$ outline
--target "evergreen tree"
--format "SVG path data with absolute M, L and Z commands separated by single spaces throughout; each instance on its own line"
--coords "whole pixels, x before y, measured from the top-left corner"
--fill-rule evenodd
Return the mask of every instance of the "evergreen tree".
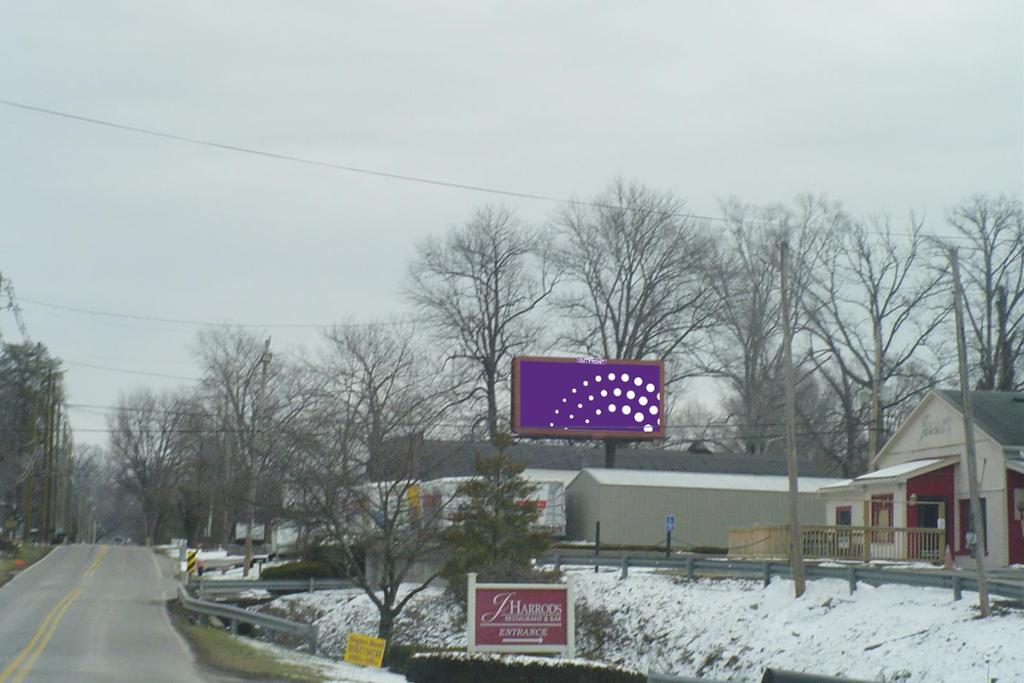
M 461 597 L 464 593 L 466 572 L 476 572 L 482 580 L 508 581 L 530 579 L 532 559 L 550 546 L 549 533 L 532 528 L 540 513 L 537 503 L 528 499 L 536 487 L 521 476 L 525 466 L 514 461 L 506 451 L 512 440 L 506 435 L 500 435 L 493 440 L 499 451 L 494 457 L 476 459 L 477 476 L 459 485 L 455 501 L 463 501 L 451 518 L 452 525 L 446 530 L 446 543 L 451 556 L 443 572 L 452 592 Z

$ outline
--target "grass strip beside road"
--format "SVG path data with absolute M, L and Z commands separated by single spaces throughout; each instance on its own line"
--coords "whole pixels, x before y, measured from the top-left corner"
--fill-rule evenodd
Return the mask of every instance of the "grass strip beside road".
M 200 663 L 216 671 L 233 675 L 250 680 L 278 681 L 283 680 L 317 683 L 321 683 L 324 679 L 318 672 L 311 668 L 294 663 L 282 662 L 263 650 L 246 644 L 242 638 L 234 636 L 224 629 L 191 623 L 187 611 L 175 600 L 168 603 L 172 623 L 188 642 Z
M 24 569 L 45 557 L 54 547 L 46 544 L 29 544 L 21 547 L 15 555 L 0 557 L 0 587 L 12 579 L 16 571 L 21 571 L 15 569 L 15 563 L 18 559 L 25 563 Z

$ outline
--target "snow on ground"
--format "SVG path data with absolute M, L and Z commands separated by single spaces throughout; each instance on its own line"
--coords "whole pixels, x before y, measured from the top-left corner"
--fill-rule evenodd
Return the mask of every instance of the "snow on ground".
M 228 551 L 223 549 L 199 549 L 197 559 L 205 564 L 203 578 L 207 580 L 258 580 L 263 569 L 288 563 L 289 561 L 281 560 L 258 562 L 247 578 L 243 576 L 243 568 L 245 560 L 244 555 L 229 555 Z M 185 572 L 188 564 L 184 561 L 179 561 L 179 571 Z M 173 557 L 177 559 L 178 547 L 169 547 Z M 258 553 L 254 556 L 258 559 L 265 556 Z
M 376 636 L 378 625 L 378 611 L 369 598 L 360 588 L 290 594 L 273 601 L 260 609 L 288 618 L 305 621 L 313 620 L 319 625 L 319 643 L 322 651 L 343 653 L 348 633 L 353 632 Z M 465 619 L 458 605 L 446 597 L 440 588 L 430 587 L 413 597 L 398 618 L 395 627 L 396 640 L 432 648 L 465 647 Z M 400 599 L 407 593 L 401 592 Z
M 851 596 L 845 580 L 809 580 L 804 597 L 794 600 L 792 582 L 776 578 L 768 587 L 752 581 L 703 579 L 692 582 L 669 574 L 639 573 L 619 581 L 618 571 L 601 573 L 570 571 L 577 586 L 578 649 L 592 657 L 638 670 L 756 682 L 767 667 L 872 680 L 911 683 L 985 683 L 987 674 L 1001 681 L 1024 681 L 1024 610 L 999 609 L 991 619 L 977 620 L 977 594 L 965 592 L 963 601 L 953 601 L 951 590 L 889 585 L 875 588 L 863 583 Z M 369 599 L 358 590 L 287 595 L 271 603 L 277 612 L 304 615 L 320 624 L 322 646 L 339 653 L 348 631 L 375 634 L 377 614 Z M 397 641 L 436 647 L 465 647 L 465 624 L 458 607 L 438 589 L 432 588 L 413 599 L 397 626 Z M 580 616 L 590 608 L 591 617 Z
M 356 666 L 342 662 L 295 651 L 291 649 L 252 639 L 244 638 L 246 644 L 267 651 L 280 661 L 292 663 L 312 668 L 324 676 L 326 683 L 407 683 L 407 679 L 403 676 L 380 669 Z

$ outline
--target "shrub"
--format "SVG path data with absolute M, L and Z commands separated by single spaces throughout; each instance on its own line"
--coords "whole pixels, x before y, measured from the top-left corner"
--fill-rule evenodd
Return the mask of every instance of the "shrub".
M 303 560 L 317 562 L 329 565 L 332 569 L 332 578 L 351 578 L 362 573 L 362 569 L 365 564 L 365 550 L 360 547 L 354 547 L 350 549 L 355 558 L 351 563 L 344 551 L 336 545 L 320 544 L 318 543 L 307 548 L 303 556 Z M 356 563 L 360 566 L 352 566 Z
M 534 583 L 553 584 L 561 582 L 562 573 L 553 569 L 538 569 L 513 561 L 500 561 L 477 570 L 477 583 Z M 447 578 L 448 582 L 447 592 L 465 609 L 467 605 L 467 574 L 463 572 L 449 574 Z
M 13 555 L 18 553 L 21 548 L 21 543 L 17 540 L 12 538 L 8 538 L 4 536 L 0 536 L 0 553 Z
M 616 625 L 614 612 L 606 608 L 592 605 L 586 601 L 577 601 L 575 607 L 577 647 L 580 653 L 586 656 L 598 658 L 602 656 L 607 647 L 618 642 L 621 636 L 620 631 Z
M 425 650 L 416 646 L 397 643 L 389 643 L 385 655 L 384 664 L 390 671 L 404 674 L 408 669 L 409 662 L 414 655 Z
M 645 676 L 637 672 L 608 665 L 577 660 L 563 660 L 534 657 L 503 657 L 496 655 L 435 652 L 414 654 L 408 663 L 405 675 L 414 683 L 495 683 L 533 683 L 537 681 L 548 683 L 642 683 L 646 680 Z
M 307 560 L 303 560 L 273 567 L 262 569 L 261 579 L 284 579 L 337 578 L 331 566 L 327 563 Z

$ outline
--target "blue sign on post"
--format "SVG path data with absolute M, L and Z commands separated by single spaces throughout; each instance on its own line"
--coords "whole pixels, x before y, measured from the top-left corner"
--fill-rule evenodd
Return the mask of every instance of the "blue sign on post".
M 674 530 L 676 519 L 674 515 L 666 515 L 665 520 L 665 527 L 667 532 L 670 532 Z

